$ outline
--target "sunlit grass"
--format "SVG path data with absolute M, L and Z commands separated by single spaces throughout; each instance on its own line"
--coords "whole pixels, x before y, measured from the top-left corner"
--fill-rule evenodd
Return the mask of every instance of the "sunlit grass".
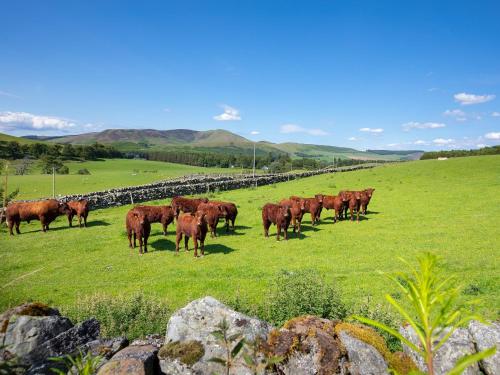
M 124 228 L 124 219 L 128 206 L 91 212 L 89 217 L 90 227 L 86 229 L 68 228 L 66 218 L 59 218 L 48 233 L 41 233 L 39 221 L 21 225 L 22 235 L 9 238 L 4 229 L 0 235 L 0 310 L 30 298 L 67 307 L 81 296 L 99 292 L 114 294 L 132 294 L 139 291 L 164 299 L 173 308 L 180 307 L 188 301 L 207 294 L 222 299 L 232 298 L 236 294 L 250 302 L 260 302 L 271 278 L 281 269 L 311 268 L 342 286 L 346 302 L 355 303 L 370 293 L 375 301 L 381 301 L 384 293 L 397 290 L 375 271 L 396 271 L 401 263 L 394 259 L 399 256 L 409 259 L 425 251 L 432 251 L 443 256 L 445 270 L 455 273 L 467 287 L 464 298 L 481 298 L 480 309 L 487 317 L 497 318 L 500 304 L 499 283 L 500 156 L 489 156 L 413 162 L 384 166 L 369 170 L 320 176 L 258 188 L 224 192 L 214 195 L 218 199 L 237 202 L 239 211 L 236 233 L 226 235 L 221 226 L 218 239 L 207 238 L 206 257 L 194 260 L 193 251 L 174 256 L 174 227 L 170 226 L 167 238 L 161 235 L 160 225 L 154 225 L 148 254 L 140 257 L 137 250 L 129 251 Z M 314 229 L 310 226 L 310 217 L 306 214 L 302 239 L 291 237 L 288 242 L 263 238 L 260 209 L 264 204 L 293 194 L 310 196 L 320 192 L 331 194 L 343 189 L 357 189 L 367 187 L 376 188 L 367 217 L 359 223 L 343 222 L 333 225 L 331 211 L 323 212 L 321 225 Z

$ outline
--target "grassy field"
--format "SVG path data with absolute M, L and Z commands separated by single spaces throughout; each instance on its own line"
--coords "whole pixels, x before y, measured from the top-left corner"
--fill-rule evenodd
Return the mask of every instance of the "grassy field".
M 124 228 L 124 216 L 130 206 L 91 212 L 89 229 L 68 228 L 66 218 L 59 218 L 48 233 L 41 233 L 39 222 L 22 223 L 20 236 L 9 237 L 3 228 L 0 239 L 0 310 L 28 299 L 39 300 L 64 307 L 73 304 L 79 297 L 96 292 L 112 294 L 143 292 L 165 300 L 175 309 L 195 298 L 206 295 L 229 300 L 237 294 L 248 301 L 260 302 L 269 282 L 278 271 L 311 268 L 340 285 L 348 302 L 354 303 L 371 294 L 374 301 L 381 301 L 383 293 L 396 291 L 376 270 L 395 271 L 400 269 L 401 263 L 395 259 L 400 256 L 410 260 L 422 252 L 431 251 L 443 256 L 443 268 L 457 276 L 466 288 L 463 298 L 480 298 L 480 311 L 490 318 L 498 318 L 500 305 L 499 241 L 500 237 L 500 156 L 449 159 L 445 161 L 422 161 L 378 167 L 374 169 L 333 175 L 325 175 L 260 188 L 223 192 L 215 198 L 237 202 L 239 207 L 236 233 L 227 235 L 220 229 L 220 238 L 207 240 L 205 258 L 194 259 L 192 250 L 175 257 L 173 227 L 169 227 L 168 237 L 161 236 L 159 224 L 153 225 L 149 254 L 140 257 L 137 250 L 129 251 Z M 309 195 L 320 192 L 331 193 L 347 188 L 356 189 L 370 186 L 376 188 L 368 214 L 360 223 L 342 222 L 332 225 L 331 212 L 323 213 L 321 225 L 313 229 L 306 215 L 302 239 L 292 238 L 287 242 L 263 238 L 260 211 L 264 203 L 294 194 Z
M 109 159 L 101 161 L 65 162 L 71 173 L 67 175 L 56 175 L 56 195 L 63 195 L 98 191 L 112 188 L 137 185 L 149 183 L 164 179 L 199 173 L 240 173 L 242 169 L 214 168 L 207 168 L 162 162 L 131 159 Z M 20 192 L 16 199 L 30 199 L 52 197 L 52 176 L 38 173 L 19 176 L 9 176 L 9 191 L 19 188 Z M 87 168 L 91 174 L 87 175 L 76 174 L 79 169 Z M 36 165 L 32 169 L 36 172 Z

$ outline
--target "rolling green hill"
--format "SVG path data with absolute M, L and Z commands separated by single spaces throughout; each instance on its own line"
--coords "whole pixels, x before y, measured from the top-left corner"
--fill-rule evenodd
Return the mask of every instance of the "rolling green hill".
M 21 144 L 27 144 L 39 142 L 38 140 L 34 140 L 30 138 L 19 137 L 8 135 L 9 134 L 0 133 L 0 142 L 8 142 L 15 141 Z
M 49 138 L 40 138 L 50 142 L 80 144 L 88 144 L 96 142 L 113 145 L 117 149 L 124 151 L 165 151 L 182 150 L 202 152 L 210 152 L 240 154 L 249 154 L 253 153 L 254 142 L 231 132 L 222 129 L 203 131 L 199 131 L 184 129 L 165 130 L 147 129 L 109 129 L 99 132 Z M 334 158 L 366 160 L 387 160 L 392 161 L 397 160 L 418 159 L 422 152 L 416 151 L 391 151 L 377 152 L 361 151 L 350 148 L 322 145 L 291 143 L 283 143 L 277 144 L 264 141 L 256 142 L 256 150 L 257 156 L 271 152 L 278 154 L 283 153 L 290 154 L 292 158 L 311 158 L 319 160 L 330 161 Z

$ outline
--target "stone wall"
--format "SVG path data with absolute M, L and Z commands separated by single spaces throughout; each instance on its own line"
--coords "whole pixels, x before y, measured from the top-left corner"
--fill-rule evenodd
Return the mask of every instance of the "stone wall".
M 188 195 L 205 194 L 215 191 L 232 190 L 273 184 L 327 173 L 337 173 L 369 168 L 373 168 L 376 164 L 365 164 L 361 165 L 336 168 L 328 168 L 319 170 L 302 172 L 258 175 L 254 177 L 251 175 L 221 175 L 217 176 L 205 175 L 198 175 L 166 180 L 150 184 L 113 189 L 97 192 L 83 194 L 69 195 L 58 198 L 64 201 L 83 199 L 87 199 L 92 209 L 98 209 L 169 198 L 176 196 Z

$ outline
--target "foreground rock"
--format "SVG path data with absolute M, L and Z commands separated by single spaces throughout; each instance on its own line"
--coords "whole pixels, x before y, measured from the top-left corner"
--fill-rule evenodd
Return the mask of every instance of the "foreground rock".
M 237 312 L 231 309 L 212 297 L 205 297 L 192 302 L 172 315 L 168 324 L 165 340 L 165 344 L 176 342 L 197 341 L 204 347 L 204 355 L 198 361 L 190 366 L 192 372 L 202 374 L 220 373 L 225 369 L 222 365 L 209 361 L 213 357 L 225 358 L 226 350 L 221 341 L 212 334 L 224 318 L 229 325 L 228 336 L 237 334 L 249 342 L 255 341 L 258 337 L 264 341 L 272 328 L 268 323 Z M 243 358 L 239 355 L 232 368 L 232 373 L 243 374 L 251 374 L 252 372 L 245 364 Z M 233 342 L 233 346 L 237 343 Z
M 288 375 L 297 374 L 319 374 L 340 373 L 340 360 L 345 354 L 344 349 L 341 344 L 335 333 L 335 326 L 338 322 L 320 318 L 313 316 L 305 316 L 293 319 L 285 323 L 284 327 L 278 330 L 273 330 L 269 336 L 267 344 L 268 357 L 280 357 L 286 359 L 277 365 L 281 372 Z
M 66 363 L 50 361 L 50 357 L 74 356 L 80 352 L 104 357 L 98 375 L 135 374 L 149 375 L 164 374 L 173 375 L 182 374 L 193 375 L 226 373 L 226 354 L 241 342 L 241 348 L 233 354 L 229 374 L 261 374 L 312 375 L 333 374 L 356 375 L 378 375 L 387 374 L 393 370 L 400 374 L 407 374 L 419 368 L 425 371 L 425 364 L 417 354 L 405 347 L 405 352 L 390 352 L 383 337 L 370 327 L 312 316 L 302 316 L 291 319 L 278 329 L 272 327 L 266 322 L 238 313 L 210 296 L 194 301 L 173 314 L 168 323 L 165 337 L 153 334 L 129 343 L 127 337 L 99 338 L 99 322 L 93 318 L 74 326 L 68 318 L 60 315 L 58 311 L 41 304 L 26 304 L 10 310 L 0 316 L 1 337 L 7 348 L 0 349 L 0 361 L 15 359 L 22 366 L 17 373 L 36 374 L 52 374 L 55 367 L 67 372 Z M 500 348 L 500 325 L 496 323 L 489 325 L 471 321 L 469 327 L 457 330 L 438 352 L 435 359 L 436 374 L 445 374 L 465 355 L 487 349 L 495 345 Z M 470 367 L 463 373 L 472 374 L 500 375 L 500 354 L 498 353 Z M 403 327 L 400 332 L 411 341 L 417 344 L 417 337 L 410 327 Z M 220 327 L 222 321 L 226 322 L 225 328 Z
M 310 374 L 339 374 L 376 375 L 389 374 L 389 367 L 394 368 L 401 374 L 405 374 L 416 367 L 407 356 L 396 356 L 388 350 L 382 337 L 369 327 L 359 325 L 343 323 L 339 321 L 324 319 L 313 316 L 303 316 L 288 321 L 281 329 L 272 331 L 268 338 L 266 350 L 268 358 L 279 357 L 284 359 L 277 366 L 280 373 L 289 375 Z
M 2 327 L 5 327 L 3 341 L 5 348 L 0 352 L 2 359 L 7 360 L 11 358 L 16 358 L 18 364 L 24 368 L 26 374 L 53 374 L 52 368 L 59 368 L 64 369 L 64 364 L 49 359 L 53 357 L 59 357 L 69 354 L 73 355 L 81 349 L 89 342 L 96 339 L 99 335 L 99 323 L 94 318 L 74 326 L 68 318 L 60 316 L 58 311 L 38 303 L 20 305 L 2 314 Z
M 495 346 L 497 347 L 496 353 L 492 356 L 486 358 L 480 361 L 480 366 L 483 372 L 489 375 L 500 375 L 500 323 L 494 323 L 486 325 L 476 321 L 472 321 L 469 325 L 468 329 L 478 351 L 482 351 Z
M 100 369 L 98 373 L 100 375 L 123 374 L 152 375 L 158 374 L 160 371 L 159 361 L 157 355 L 158 349 L 152 345 L 132 345 L 120 351 L 112 357 L 110 361 L 103 365 Z
M 350 336 L 347 332 L 340 332 L 339 337 L 347 351 L 347 356 L 349 360 L 349 364 L 348 367 L 349 373 L 356 374 L 371 374 L 376 375 L 389 373 L 388 368 L 383 356 L 372 346 L 362 341 Z
M 368 327 L 343 323 L 313 316 L 305 316 L 292 319 L 279 329 L 274 329 L 265 322 L 236 312 L 211 297 L 206 297 L 192 302 L 172 316 L 167 327 L 166 344 L 159 352 L 161 369 L 167 374 L 209 374 L 226 372 L 224 364 L 211 362 L 212 357 L 226 359 L 226 349 L 224 341 L 214 335 L 215 331 L 220 330 L 219 324 L 224 317 L 228 324 L 226 337 L 234 336 L 229 345 L 230 351 L 242 337 L 248 342 L 234 359 L 229 372 L 233 374 L 273 373 L 274 369 L 280 374 L 293 375 L 334 374 L 338 373 L 364 375 L 389 374 L 389 367 L 396 369 L 404 375 L 417 366 L 403 353 L 390 353 L 382 337 Z
M 495 345 L 500 349 L 500 325 L 497 323 L 487 325 L 474 321 L 466 328 L 458 329 L 452 334 L 447 342 L 439 349 L 434 357 L 434 369 L 436 375 L 443 375 L 449 372 L 463 356 L 476 353 L 490 348 Z M 483 360 L 468 367 L 462 374 L 471 375 L 484 373 L 488 375 L 500 375 L 500 354 L 498 349 L 494 355 Z M 417 336 L 412 327 L 408 325 L 400 328 L 400 333 L 406 338 L 416 345 L 420 346 Z M 423 359 L 416 353 L 407 346 L 403 345 L 404 351 L 410 355 L 418 366 L 421 371 L 425 371 L 426 367 Z

